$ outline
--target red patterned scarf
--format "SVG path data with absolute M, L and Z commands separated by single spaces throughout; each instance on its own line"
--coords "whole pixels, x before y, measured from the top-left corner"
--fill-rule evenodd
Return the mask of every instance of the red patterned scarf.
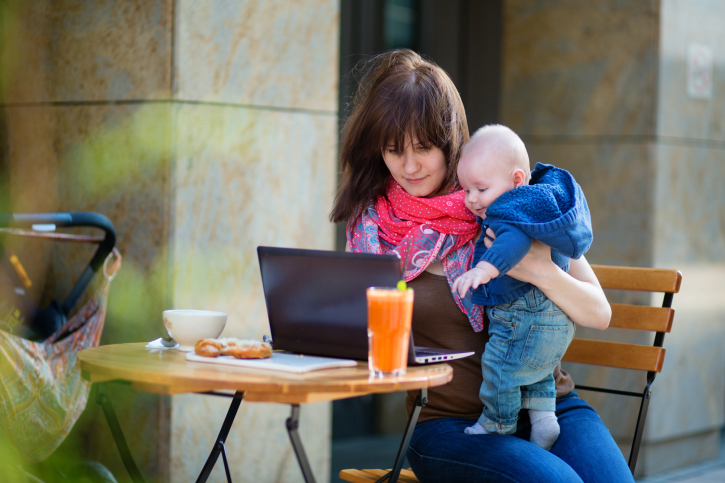
M 479 227 L 476 222 L 476 218 L 464 205 L 464 192 L 459 190 L 449 194 L 430 198 L 420 198 L 412 196 L 395 181 L 391 177 L 386 188 L 386 197 L 379 197 L 376 203 L 376 210 L 380 219 L 379 230 L 379 236 L 393 246 L 399 245 L 405 236 L 409 234 L 412 228 L 425 224 L 440 233 L 450 235 L 457 235 L 453 250 L 457 249 L 475 237 Z

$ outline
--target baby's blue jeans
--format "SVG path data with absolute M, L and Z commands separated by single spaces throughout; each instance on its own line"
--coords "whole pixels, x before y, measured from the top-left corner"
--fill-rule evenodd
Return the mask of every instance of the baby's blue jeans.
M 564 312 L 551 302 L 538 288 L 534 288 L 510 303 L 487 307 L 489 319 L 489 339 L 482 357 L 483 382 L 479 394 L 485 408 L 478 422 L 490 433 L 512 434 L 516 431 L 518 414 L 521 408 L 554 412 L 556 408 L 556 392 L 553 371 L 563 356 L 574 335 L 574 324 Z

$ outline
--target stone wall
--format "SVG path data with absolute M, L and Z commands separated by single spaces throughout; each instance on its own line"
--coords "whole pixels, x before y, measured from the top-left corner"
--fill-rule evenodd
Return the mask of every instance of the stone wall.
M 714 0 L 663 0 L 661 4 L 657 109 L 656 181 L 653 197 L 656 208 L 654 214 L 653 265 L 675 267 L 683 272 L 682 291 L 675 298 L 676 317 L 672 333 L 665 340 L 667 352 L 663 373 L 656 383 L 657 399 L 653 399 L 650 409 L 656 424 L 647 427 L 645 436 L 650 444 L 645 450 L 645 472 L 651 472 L 717 457 L 721 431 L 725 423 L 725 318 L 725 301 L 721 295 L 725 280 L 725 190 L 721 187 L 725 176 L 725 50 L 725 32 L 721 27 L 725 15 L 725 4 Z M 703 75 L 709 79 L 710 94 L 701 96 L 688 90 L 688 76 Z M 703 47 L 711 53 L 711 65 L 689 64 L 688 53 L 693 46 Z
M 239 2 L 170 0 L 139 2 L 44 0 L 33 2 L 8 1 L 3 12 L 3 97 L 1 109 L 4 145 L 3 173 L 10 188 L 9 205 L 13 211 L 98 211 L 115 223 L 124 264 L 112 286 L 102 343 L 142 342 L 162 335 L 161 310 L 171 307 L 217 309 L 230 314 L 224 336 L 259 338 L 268 330 L 256 255 L 256 245 L 333 249 L 333 227 L 328 221 L 336 172 L 339 6 L 335 0 L 306 0 L 298 2 L 248 0 Z M 143 474 L 151 481 L 188 481 L 194 479 L 203 465 L 228 407 L 228 400 L 194 395 L 165 397 L 133 392 L 126 386 L 108 386 L 128 440 Z M 299 481 L 300 474 L 283 425 L 290 409 L 285 405 L 243 404 L 226 445 L 234 481 Z M 54 457 L 60 466 L 67 459 L 95 459 L 109 467 L 121 482 L 127 477 L 101 413 L 92 398 L 81 420 Z M 52 246 L 27 264 L 41 287 L 34 295 L 39 301 L 62 296 L 74 282 L 74 269 L 86 263 L 87 252 Z M 324 482 L 329 472 L 330 405 L 317 403 L 302 408 L 301 431 L 315 474 Z M 210 481 L 225 480 L 220 459 Z
M 683 272 L 682 292 L 673 299 L 676 314 L 673 332 L 664 339 L 667 352 L 663 373 L 656 379 L 637 473 L 655 473 L 716 456 L 721 428 L 725 420 L 725 357 L 720 349 L 725 341 L 725 303 L 716 293 L 725 281 L 725 219 L 722 214 L 725 192 L 720 186 L 723 175 L 723 85 L 722 29 L 718 28 L 725 6 L 716 1 L 604 1 L 584 3 L 570 0 L 548 2 L 504 1 L 503 77 L 501 106 L 502 122 L 522 134 L 533 162 L 551 163 L 569 169 L 581 183 L 592 211 L 594 242 L 587 258 L 591 263 L 676 268 Z M 595 406 L 628 457 L 637 404 L 622 397 L 581 394 Z M 714 53 L 714 74 L 711 98 L 688 97 L 686 55 L 690 43 L 709 45 Z M 646 383 L 642 375 L 587 369 L 573 365 L 569 368 L 577 382 L 612 384 L 624 389 L 641 391 Z M 623 340 L 637 336 L 577 329 L 578 337 Z M 620 300 L 620 294 L 609 294 L 610 300 Z

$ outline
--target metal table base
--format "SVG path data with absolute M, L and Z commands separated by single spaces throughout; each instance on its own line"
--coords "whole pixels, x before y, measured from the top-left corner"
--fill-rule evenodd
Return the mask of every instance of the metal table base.
M 232 398 L 231 404 L 210 454 L 196 481 L 202 483 L 207 481 L 220 454 L 223 460 L 227 481 L 231 483 L 231 476 L 225 448 L 225 442 L 244 396 L 244 391 L 238 391 L 234 395 L 214 392 L 205 392 L 200 394 L 228 397 Z M 100 386 L 97 401 L 102 408 L 109 425 L 116 444 L 124 464 L 131 478 L 134 483 L 146 483 L 132 457 L 109 397 L 105 393 Z M 427 404 L 427 388 L 422 388 L 416 398 L 414 409 L 411 413 L 394 463 L 391 471 L 381 478 L 375 483 L 382 483 L 388 480 L 392 483 L 396 483 L 398 479 L 420 410 Z M 298 431 L 299 425 L 300 408 L 299 404 L 292 404 L 290 417 L 286 421 L 286 426 L 292 447 L 299 464 L 305 483 L 316 483 Z

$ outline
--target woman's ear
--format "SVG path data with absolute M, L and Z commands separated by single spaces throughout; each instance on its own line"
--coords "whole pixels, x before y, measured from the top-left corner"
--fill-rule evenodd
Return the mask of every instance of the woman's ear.
M 515 189 L 521 186 L 528 184 L 526 182 L 526 175 L 524 171 L 524 170 L 519 168 L 513 171 L 512 175 Z

